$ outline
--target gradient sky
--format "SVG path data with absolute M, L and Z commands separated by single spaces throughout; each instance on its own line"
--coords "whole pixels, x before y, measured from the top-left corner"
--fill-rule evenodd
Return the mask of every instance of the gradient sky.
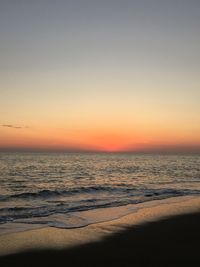
M 69 149 L 104 150 L 108 151 L 131 150 L 135 151 L 156 150 L 200 150 L 200 0 L 91 0 L 0 0 L 0 149 Z

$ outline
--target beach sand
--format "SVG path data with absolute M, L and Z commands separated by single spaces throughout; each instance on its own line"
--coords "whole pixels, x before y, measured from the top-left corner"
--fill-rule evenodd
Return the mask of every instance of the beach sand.
M 141 205 L 137 211 L 117 219 L 105 222 L 97 223 L 81 228 L 73 229 L 61 229 L 50 227 L 15 233 L 0 235 L 0 266 L 58 266 L 62 264 L 64 266 L 200 266 L 200 197 L 179 197 L 165 200 L 155 201 Z M 95 215 L 91 212 L 91 217 Z M 106 212 L 106 210 L 99 212 Z

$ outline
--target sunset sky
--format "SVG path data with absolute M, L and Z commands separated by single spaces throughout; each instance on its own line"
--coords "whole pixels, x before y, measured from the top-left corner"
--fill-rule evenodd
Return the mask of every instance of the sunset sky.
M 71 150 L 127 151 L 187 151 L 200 150 L 200 0 L 87 0 L 0 0 L 0 7 L 0 150 Z

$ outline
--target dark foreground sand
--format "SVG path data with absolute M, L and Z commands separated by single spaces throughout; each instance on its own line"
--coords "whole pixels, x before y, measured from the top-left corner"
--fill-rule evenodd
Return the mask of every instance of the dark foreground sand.
M 100 241 L 92 242 L 88 244 L 78 246 L 71 248 L 59 250 L 42 250 L 25 252 L 21 252 L 17 254 L 4 256 L 0 257 L 0 266 L 36 266 L 98 266 L 151 266 L 200 266 L 200 213 L 196 212 L 191 214 L 179 215 L 172 215 L 171 217 L 130 227 L 128 227 L 124 230 L 104 238 Z

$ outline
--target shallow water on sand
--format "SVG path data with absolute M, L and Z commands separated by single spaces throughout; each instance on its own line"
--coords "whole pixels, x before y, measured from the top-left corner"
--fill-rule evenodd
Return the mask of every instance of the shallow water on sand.
M 134 154 L 72 153 L 0 153 L 0 228 L 6 224 L 15 222 L 20 223 L 22 222 L 28 225 L 35 224 L 40 224 L 58 227 L 69 228 L 87 224 L 86 220 L 74 216 L 74 212 L 110 207 L 117 207 L 129 204 L 134 204 L 177 196 L 195 195 L 200 193 L 200 156 L 196 155 L 138 155 Z

